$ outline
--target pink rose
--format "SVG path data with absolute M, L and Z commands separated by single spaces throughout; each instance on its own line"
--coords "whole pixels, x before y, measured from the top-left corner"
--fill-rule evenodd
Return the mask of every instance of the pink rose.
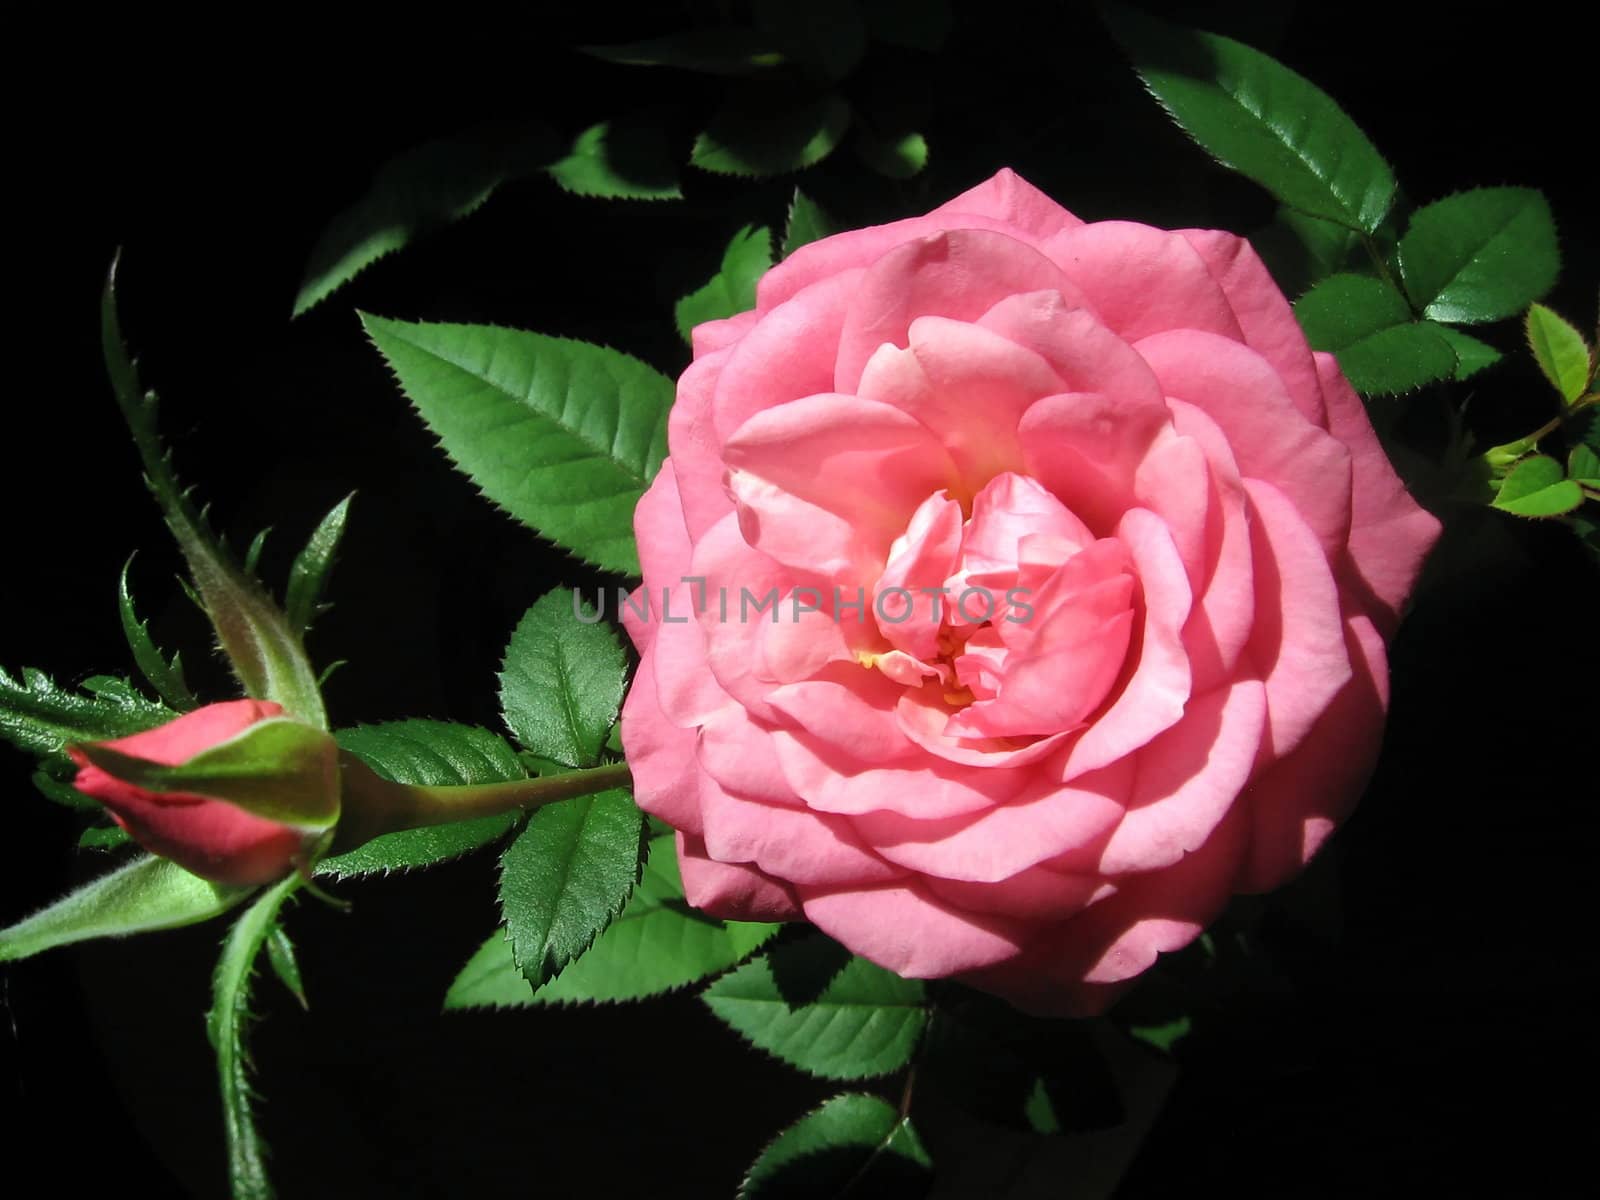
M 339 809 L 339 772 L 336 746 L 330 736 L 284 717 L 277 703 L 245 699 L 208 705 L 154 729 L 112 741 L 67 748 L 79 769 L 73 786 L 104 804 L 114 820 L 145 848 L 208 880 L 235 885 L 253 885 L 278 879 L 306 860 L 333 824 Z
M 805 918 L 859 954 L 908 977 L 957 977 L 1038 1012 L 1096 1013 L 1163 952 L 1188 944 L 1234 892 L 1271 889 L 1296 874 L 1357 800 L 1378 751 L 1387 700 L 1386 642 L 1439 524 L 1404 492 L 1333 357 L 1311 353 L 1288 304 L 1248 244 L 1232 234 L 1080 221 L 1008 170 L 925 216 L 831 237 L 800 249 L 761 280 L 756 310 L 700 326 L 669 422 L 670 456 L 635 513 L 644 582 L 623 615 L 642 656 L 621 726 L 640 806 L 675 826 L 688 899 L 721 918 Z

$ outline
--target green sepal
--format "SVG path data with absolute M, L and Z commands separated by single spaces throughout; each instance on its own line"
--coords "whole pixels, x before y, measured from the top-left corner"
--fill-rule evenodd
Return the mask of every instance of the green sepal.
M 265 943 L 269 964 L 278 980 L 295 998 L 303 1009 L 310 1009 L 298 961 L 292 942 L 280 921 L 273 924 Z
M 164 703 L 178 712 L 190 711 L 199 706 L 184 678 L 180 652 L 175 652 L 169 661 L 154 643 L 146 622 L 138 618 L 129 588 L 128 577 L 133 560 L 131 556 L 124 565 L 119 580 L 118 603 L 122 626 L 136 665 Z
M 254 889 L 218 884 L 198 878 L 166 859 L 143 856 L 81 887 L 46 908 L 0 932 L 0 961 L 19 960 L 55 947 L 102 937 L 115 937 L 185 926 L 207 920 L 240 903 Z
M 921 981 L 904 979 L 847 951 L 820 934 L 775 946 L 708 987 L 701 998 L 718 1017 L 756 1046 L 805 1072 L 829 1079 L 855 1079 L 891 1073 L 907 1065 L 927 1022 L 926 995 Z
M 116 303 L 114 263 L 106 282 L 102 302 L 102 348 L 116 398 L 143 461 L 148 484 L 187 563 L 205 613 L 215 629 L 219 643 L 248 696 L 280 703 L 288 713 L 321 730 L 328 726 L 319 686 L 300 639 L 272 600 L 248 574 L 236 568 L 178 482 L 155 429 L 156 395 L 143 391 L 122 337 Z
M 855 1195 L 882 1200 L 908 1200 L 925 1195 L 933 1183 L 932 1162 L 908 1117 L 879 1097 L 854 1092 L 835 1096 L 782 1132 L 761 1152 L 741 1183 L 738 1200 L 772 1200 Z
M 285 616 L 291 628 L 302 638 L 322 608 L 321 602 L 347 520 L 354 492 L 341 500 L 323 517 L 291 565 L 285 599 Z
M 107 851 L 126 845 L 132 840 L 127 832 L 120 825 L 94 825 L 81 833 L 77 843 L 78 849 L 89 849 Z
M 120 690 L 101 686 L 88 694 L 62 687 L 42 671 L 25 667 L 15 679 L 0 668 L 0 737 L 27 752 L 41 756 L 59 755 L 68 744 L 116 739 L 166 724 L 180 714 L 164 705 L 152 702 L 124 683 Z
M 158 763 L 91 742 L 74 747 L 94 765 L 119 780 L 148 792 L 196 795 L 224 801 L 260 817 L 309 832 L 319 832 L 331 828 L 338 819 L 340 804 L 337 744 L 330 735 L 286 717 L 273 717 L 256 723 L 229 740 L 220 743 L 176 766 Z
M 1532 455 L 1521 460 L 1506 477 L 1492 503 L 1493 507 L 1514 515 L 1533 518 L 1550 518 L 1564 515 L 1579 507 L 1585 498 L 1578 482 L 1566 478 L 1561 463 L 1547 455 Z
M 232 1200 L 272 1200 L 274 1193 L 265 1169 L 265 1149 L 256 1130 L 252 1108 L 253 1093 L 249 1080 L 249 1058 L 243 1043 L 249 1014 L 250 983 L 258 956 L 276 924 L 282 904 L 304 881 L 293 873 L 264 892 L 236 921 L 226 939 L 213 976 L 213 1004 L 206 1017 L 207 1034 L 216 1056 L 228 1151 Z
M 690 341 L 693 328 L 705 322 L 728 318 L 755 307 L 757 282 L 772 265 L 772 238 L 769 229 L 746 225 L 735 234 L 723 252 L 719 270 L 703 285 L 679 300 L 675 306 L 674 315 L 678 330 L 686 342 Z

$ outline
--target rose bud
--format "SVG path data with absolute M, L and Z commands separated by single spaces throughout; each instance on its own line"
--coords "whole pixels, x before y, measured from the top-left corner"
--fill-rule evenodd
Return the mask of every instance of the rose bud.
M 168 858 L 196 875 L 215 882 L 243 885 L 271 882 L 307 861 L 339 817 L 340 799 L 337 745 L 329 734 L 286 717 L 280 704 L 245 699 L 208 705 L 154 729 L 111 741 L 70 746 L 67 753 L 80 768 L 73 786 L 102 803 L 123 830 L 152 853 Z

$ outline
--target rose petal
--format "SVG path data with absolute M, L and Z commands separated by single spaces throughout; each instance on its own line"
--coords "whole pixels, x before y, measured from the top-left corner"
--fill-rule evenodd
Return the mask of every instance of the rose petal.
M 801 911 L 792 889 L 786 884 L 767 875 L 749 864 L 726 864 L 709 858 L 701 838 L 680 831 L 675 840 L 686 902 L 718 919 L 744 921 L 787 921 L 799 918 Z
M 679 829 L 699 833 L 701 826 L 698 804 L 695 753 L 696 734 L 672 724 L 658 704 L 653 655 L 647 652 L 642 658 L 621 710 L 620 735 L 633 781 L 634 798 L 639 807 Z
M 1023 924 L 994 916 L 982 916 L 959 910 L 943 903 L 912 882 L 843 891 L 826 891 L 802 886 L 798 889 L 806 918 L 857 953 L 906 978 L 937 978 L 1002 961 L 1017 954 L 1026 934 Z

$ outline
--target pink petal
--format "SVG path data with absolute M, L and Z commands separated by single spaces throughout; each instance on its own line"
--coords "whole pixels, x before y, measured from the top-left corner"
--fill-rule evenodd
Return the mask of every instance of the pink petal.
M 179 766 L 200 754 L 232 739 L 263 720 L 284 715 L 282 706 L 273 702 L 246 698 L 206 705 L 155 728 L 101 743 L 105 747 L 123 754 L 167 766 Z
M 1392 636 L 1400 611 L 1441 528 L 1437 519 L 1416 504 L 1406 491 L 1378 441 L 1358 396 L 1347 382 L 1332 355 L 1319 354 L 1314 357 L 1326 402 L 1330 432 L 1348 447 L 1353 461 L 1353 511 L 1348 551 L 1354 570 L 1372 599 L 1368 612 L 1384 633 Z
M 1247 652 L 1266 686 L 1269 734 L 1263 744 L 1264 762 L 1286 754 L 1297 745 L 1352 676 L 1352 665 L 1345 643 L 1339 597 L 1332 573 L 1314 536 L 1289 500 L 1270 485 L 1258 480 L 1245 481 L 1250 503 L 1256 616 Z
M 755 311 L 746 311 L 725 319 L 704 322 L 694 327 L 691 333 L 691 345 L 694 358 L 699 359 L 732 344 L 747 333 L 759 318 Z
M 726 470 L 721 458 L 722 439 L 716 432 L 712 414 L 712 400 L 717 382 L 731 351 L 723 350 L 695 360 L 679 378 L 675 402 L 668 415 L 669 462 L 678 481 L 683 485 L 679 490 L 684 523 L 690 536 L 695 540 L 733 508 L 722 482 Z M 641 552 L 645 540 L 640 536 Z
M 1013 294 L 1000 300 L 978 320 L 977 325 L 1001 335 L 1044 358 L 1067 385 L 1062 391 L 1106 394 L 1116 398 L 1128 419 L 1159 424 L 1165 419 L 1162 395 L 1153 373 L 1127 342 L 1103 323 L 1074 288 L 1064 293 L 1058 290 Z
M 658 706 L 652 653 L 644 653 L 621 710 L 621 738 L 632 777 L 635 801 L 641 809 L 678 828 L 697 833 L 701 830 L 695 750 L 696 734 L 672 724 Z
M 1388 698 L 1388 671 L 1382 636 L 1372 622 L 1363 616 L 1351 616 L 1345 626 L 1349 657 L 1356 670 L 1324 715 L 1293 753 L 1281 758 L 1249 786 L 1242 797 L 1252 820 L 1251 844 L 1240 890 L 1256 892 L 1276 888 L 1298 873 L 1330 833 L 1353 809 L 1367 782 L 1379 750 Z
M 1167 396 L 1188 402 L 1202 409 L 1222 428 L 1243 477 L 1262 479 L 1284 492 L 1318 536 L 1331 560 L 1338 556 L 1349 537 L 1351 507 L 1351 455 L 1341 443 L 1299 414 L 1272 365 L 1250 348 L 1218 336 L 1186 329 L 1149 336 L 1135 346 L 1157 375 Z
M 1024 924 L 1003 918 L 967 913 L 939 901 L 912 882 L 843 891 L 826 891 L 802 886 L 798 889 L 806 918 L 854 952 L 906 978 L 938 978 L 1002 961 L 1016 955 L 1027 933 Z
M 942 220 L 948 228 L 965 227 L 954 223 L 956 218 L 970 214 L 992 218 L 1036 238 L 1046 238 L 1065 229 L 1080 226 L 1083 222 L 1009 168 L 1003 168 L 988 180 L 972 188 L 933 210 L 930 216 Z
M 1139 466 L 1168 424 L 1166 406 L 1156 409 L 1126 405 L 1121 397 L 1106 393 L 1069 393 L 1040 399 L 1027 410 L 1018 427 L 1026 470 L 1093 531 L 1102 535 L 1114 527 L 1121 514 L 1136 503 L 1133 486 Z
M 680 728 L 693 729 L 703 724 L 710 716 L 730 703 L 730 698 L 717 683 L 707 666 L 707 645 L 704 630 L 695 615 L 694 598 L 689 585 L 681 583 L 666 593 L 666 605 L 652 613 L 651 627 L 656 630 L 651 657 L 658 701 L 665 716 Z M 625 618 L 631 618 L 632 608 L 624 604 Z
M 857 282 L 839 339 L 833 387 L 840 392 L 855 392 L 868 359 L 885 342 L 904 348 L 909 344 L 909 328 L 916 317 L 932 315 L 974 321 L 998 301 L 1014 293 L 1067 287 L 1060 271 L 1036 250 L 1013 237 L 975 228 L 935 234 L 896 247 L 875 262 Z
M 1231 307 L 1203 259 L 1183 236 L 1132 222 L 1110 221 L 1087 224 L 1059 234 L 1045 242 L 1044 251 L 1085 296 L 1102 322 L 1129 342 L 1158 332 L 1177 329 L 1199 329 L 1238 339 L 1243 338 Z
M 1167 868 L 1201 846 L 1239 796 L 1253 768 L 1265 725 L 1266 705 L 1264 688 L 1257 680 L 1242 680 L 1191 701 L 1182 720 L 1139 751 L 1136 785 L 1124 815 L 1098 863 L 1102 876 Z
M 895 705 L 902 689 L 880 673 L 855 662 L 830 665 L 814 679 L 779 686 L 766 697 L 770 706 L 785 718 L 783 725 L 804 730 L 850 761 L 861 764 L 883 763 L 911 757 L 917 748 L 903 735 L 895 715 Z
M 952 601 L 939 594 L 953 568 L 962 537 L 963 519 L 960 505 L 942 492 L 929 496 L 915 512 L 905 533 L 893 541 L 886 567 L 873 588 L 875 610 L 881 630 L 893 645 L 916 659 L 930 660 L 938 656 L 938 636 L 943 615 Z
M 791 887 L 748 864 L 727 864 L 710 859 L 700 838 L 680 831 L 675 839 L 686 902 L 718 919 L 746 921 L 786 921 L 800 918 L 800 909 Z
M 1059 873 L 1035 866 L 1003 880 L 982 883 L 925 876 L 921 882 L 929 893 L 948 904 L 966 911 L 1040 922 L 1056 922 L 1070 918 L 1084 909 L 1103 884 L 1096 876 Z

